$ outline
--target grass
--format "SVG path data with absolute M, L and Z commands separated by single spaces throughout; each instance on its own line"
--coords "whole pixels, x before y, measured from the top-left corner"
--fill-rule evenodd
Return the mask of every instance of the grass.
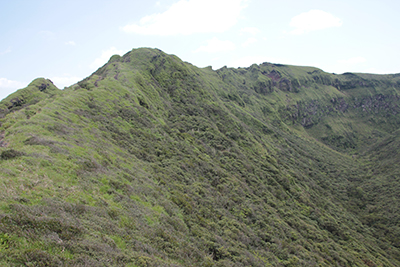
M 200 69 L 155 49 L 137 49 L 119 57 L 113 57 L 106 65 L 78 84 L 60 91 L 44 79 L 39 79 L 1 102 L 1 132 L 7 145 L 0 148 L 0 163 L 2 190 L 0 194 L 0 247 L 2 251 L 0 263 L 4 265 L 73 266 L 264 266 L 395 266 L 399 265 L 398 218 L 389 214 L 397 211 L 396 178 L 397 173 L 395 135 L 399 122 L 394 114 L 398 101 L 395 90 L 398 76 L 332 75 L 314 68 L 265 64 L 244 69 Z M 379 161 L 380 165 L 369 164 L 371 160 Z M 357 87 L 360 81 L 366 82 L 364 87 Z

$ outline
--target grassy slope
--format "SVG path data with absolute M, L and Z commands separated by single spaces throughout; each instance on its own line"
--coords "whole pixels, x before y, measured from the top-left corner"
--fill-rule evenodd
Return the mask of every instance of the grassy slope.
M 359 151 L 359 146 L 349 146 L 323 138 L 327 132 L 314 130 L 327 123 L 339 135 L 343 134 L 357 118 L 357 108 L 342 110 L 341 99 L 355 101 L 357 78 L 328 75 L 316 69 L 264 64 L 246 69 L 199 69 L 172 56 L 150 49 L 137 49 L 122 57 L 113 56 L 109 63 L 79 84 L 61 91 L 51 87 L 40 90 L 40 85 L 48 81 L 40 79 L 1 102 L 4 117 L 1 122 L 3 134 L 0 165 L 3 188 L 1 194 L 0 261 L 4 266 L 16 264 L 90 266 L 214 266 L 398 266 L 398 248 L 387 241 L 377 238 L 372 223 L 362 223 L 355 206 L 347 207 L 359 199 L 348 193 L 369 170 L 361 160 L 331 149 Z M 397 124 L 395 120 L 392 125 L 373 138 L 387 137 Z M 22 98 L 29 99 L 15 106 L 10 99 Z M 374 126 L 366 129 L 362 121 L 359 127 L 364 135 Z M 332 111 L 326 108 L 328 102 L 332 105 Z

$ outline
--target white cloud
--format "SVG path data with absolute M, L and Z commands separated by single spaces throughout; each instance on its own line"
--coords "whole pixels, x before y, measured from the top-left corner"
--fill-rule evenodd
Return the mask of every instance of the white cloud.
M 340 27 L 343 23 L 341 19 L 336 17 L 329 13 L 319 10 L 310 10 L 310 11 L 296 16 L 291 19 L 290 26 L 296 28 L 290 33 L 298 35 L 312 31 L 319 30 L 327 28 L 336 27 Z
M 106 63 L 107 63 L 111 56 L 115 55 L 116 54 L 120 55 L 124 52 L 114 47 L 112 47 L 107 50 L 103 50 L 101 56 L 97 58 L 90 64 L 90 68 L 92 69 L 96 69 L 102 66 Z
M 163 36 L 172 35 L 177 35 L 181 34 L 186 35 L 196 33 L 220 33 L 225 31 L 235 25 L 240 15 L 241 10 L 246 7 L 244 4 L 247 0 L 180 0 L 172 5 L 170 8 L 163 13 L 158 13 L 143 17 L 138 24 L 130 24 L 121 28 L 124 32 L 148 35 L 159 35 Z
M 65 43 L 67 45 L 74 46 L 77 44 L 73 41 L 69 41 Z
M 27 85 L 26 84 L 26 83 L 21 82 L 17 81 L 10 80 L 6 78 L 0 78 L 0 88 L 17 88 L 21 88 Z
M 75 76 L 73 76 L 69 74 L 64 74 L 61 76 L 55 76 L 50 78 L 50 79 L 58 88 L 62 89 L 67 86 L 74 84 L 83 79 L 83 78 Z
M 207 45 L 199 47 L 198 49 L 193 52 L 207 52 L 209 53 L 222 52 L 235 50 L 235 44 L 232 42 L 227 40 L 225 41 L 219 40 L 218 38 L 214 37 L 213 39 L 207 40 Z
M 242 33 L 248 33 L 254 35 L 258 34 L 261 31 L 258 28 L 254 27 L 247 27 L 243 28 L 239 31 Z
M 351 58 L 343 60 L 338 60 L 338 64 L 339 63 L 347 65 L 352 65 L 366 62 L 367 60 L 363 57 L 354 57 L 352 58 Z
M 246 47 L 258 41 L 256 38 L 252 37 L 253 38 L 249 38 L 241 45 L 244 47 Z

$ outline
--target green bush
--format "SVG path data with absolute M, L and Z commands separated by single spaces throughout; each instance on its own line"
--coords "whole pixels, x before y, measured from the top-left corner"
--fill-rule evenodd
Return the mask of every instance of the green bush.
M 13 149 L 8 149 L 10 150 L 6 150 L 1 153 L 0 158 L 4 160 L 12 159 L 18 157 L 25 155 L 25 153 L 23 152 L 17 151 Z

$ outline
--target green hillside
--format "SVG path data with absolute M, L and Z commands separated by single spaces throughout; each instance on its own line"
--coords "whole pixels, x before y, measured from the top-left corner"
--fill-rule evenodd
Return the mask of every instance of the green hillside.
M 57 89 L 50 80 L 40 78 L 0 102 L 0 181 L 3 189 L 0 193 L 0 266 L 400 266 L 399 173 L 398 157 L 400 118 L 400 75 L 380 75 L 349 73 L 338 75 L 326 73 L 319 69 L 266 63 L 238 69 L 224 67 L 215 71 L 210 68 L 199 68 L 156 49 L 141 48 L 132 50 L 123 56 L 113 56 L 108 63 L 84 80 L 63 90 Z

